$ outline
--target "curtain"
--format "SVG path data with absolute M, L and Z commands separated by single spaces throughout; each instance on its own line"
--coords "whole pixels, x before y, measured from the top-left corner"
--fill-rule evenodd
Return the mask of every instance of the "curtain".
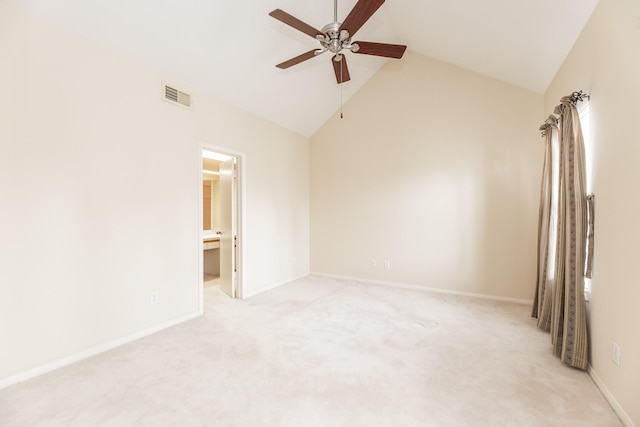
M 552 206 L 557 209 L 553 201 L 554 174 L 553 165 L 557 164 L 558 142 L 558 119 L 551 115 L 540 128 L 545 139 L 545 149 L 540 196 L 540 205 L 538 229 L 537 274 L 537 285 L 532 312 L 532 316 L 538 318 L 538 326 L 546 331 L 550 331 L 551 309 L 551 276 L 549 272 L 555 264 L 555 242 L 551 242 L 555 235 L 552 228 L 555 221 L 552 221 Z M 553 219 L 557 219 L 557 212 L 554 212 Z
M 532 315 L 538 318 L 538 327 L 550 331 L 553 351 L 565 364 L 586 370 L 588 362 L 588 344 L 586 318 L 586 303 L 584 299 L 584 274 L 587 224 L 586 209 L 586 175 L 584 145 L 577 108 L 571 97 L 564 97 L 554 112 L 559 116 L 557 128 L 551 119 L 543 125 L 547 140 L 547 148 L 553 148 L 555 133 L 558 142 L 559 154 L 556 158 L 545 153 L 545 165 L 548 161 L 552 166 L 543 169 L 542 191 L 547 191 L 547 183 L 552 190 L 541 195 L 538 252 L 538 280 Z M 553 169 L 554 162 L 557 162 L 557 179 L 547 178 L 544 169 Z M 553 218 L 554 197 L 557 216 L 556 224 L 546 218 Z

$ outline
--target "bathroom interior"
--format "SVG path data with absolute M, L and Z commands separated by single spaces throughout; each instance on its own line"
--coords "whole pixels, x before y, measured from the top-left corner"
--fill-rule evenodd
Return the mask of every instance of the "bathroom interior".
M 202 186 L 203 208 L 203 271 L 204 275 L 203 282 L 205 287 L 216 286 L 220 276 L 220 191 L 219 168 L 221 161 L 210 157 L 215 157 L 215 153 L 204 150 L 203 152 L 202 165 Z
M 238 269 L 238 229 L 239 225 L 238 216 L 238 181 L 239 161 L 238 156 L 224 154 L 206 149 L 202 149 L 202 176 L 203 218 L 202 224 L 203 252 L 203 281 L 204 287 L 217 287 L 224 293 L 235 299 L 240 293 L 240 287 Z

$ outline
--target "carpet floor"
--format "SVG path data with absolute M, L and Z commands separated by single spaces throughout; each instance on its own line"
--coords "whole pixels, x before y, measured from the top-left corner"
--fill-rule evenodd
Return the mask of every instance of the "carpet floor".
M 229 299 L 214 286 L 205 287 L 205 315 L 193 320 L 113 350 L 0 391 L 0 426 L 457 426 L 623 426 L 587 374 L 563 365 L 551 353 L 549 335 L 539 330 L 529 315 L 530 307 L 517 304 L 367 284 L 315 276 L 309 276 L 243 301 Z

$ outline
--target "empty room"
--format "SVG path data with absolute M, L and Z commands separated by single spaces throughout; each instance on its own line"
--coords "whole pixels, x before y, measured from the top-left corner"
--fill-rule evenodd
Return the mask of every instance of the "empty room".
M 640 180 L 640 170 L 630 162 L 640 153 L 636 127 L 640 89 L 640 5 L 637 0 L 486 1 L 380 0 L 152 1 L 0 0 L 0 226 L 0 426 L 640 426 L 640 276 L 634 267 L 640 238 L 640 200 L 629 196 Z

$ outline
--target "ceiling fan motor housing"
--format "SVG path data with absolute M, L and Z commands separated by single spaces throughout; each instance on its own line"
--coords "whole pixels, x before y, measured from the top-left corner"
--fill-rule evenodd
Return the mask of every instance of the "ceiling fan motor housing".
M 316 37 L 321 44 L 322 50 L 317 52 L 318 55 L 328 50 L 337 55 L 335 58 L 337 62 L 343 58 L 340 54 L 343 49 L 348 49 L 356 53 L 359 48 L 358 44 L 351 44 L 350 33 L 346 30 L 339 31 L 342 24 L 338 22 L 334 22 L 324 26 L 321 31 L 325 34 Z

